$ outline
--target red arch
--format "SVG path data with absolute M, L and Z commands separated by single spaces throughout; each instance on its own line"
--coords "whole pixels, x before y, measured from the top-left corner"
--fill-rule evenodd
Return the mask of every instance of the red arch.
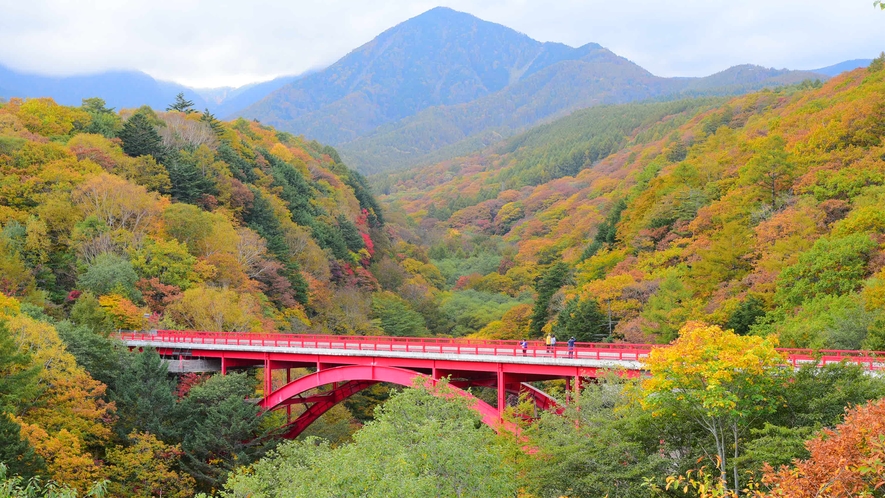
M 285 437 L 294 438 L 317 418 L 337 403 L 376 382 L 385 382 L 412 387 L 415 378 L 422 378 L 434 386 L 437 381 L 426 375 L 407 369 L 392 367 L 364 365 L 353 365 L 330 368 L 318 371 L 295 380 L 273 392 L 259 403 L 261 407 L 270 410 L 286 405 L 288 400 L 318 387 L 334 383 L 347 383 L 335 389 L 319 400 L 290 425 Z M 454 386 L 448 386 L 459 395 L 474 401 L 473 409 L 480 413 L 485 424 L 495 429 L 502 424 L 497 409 L 467 392 Z

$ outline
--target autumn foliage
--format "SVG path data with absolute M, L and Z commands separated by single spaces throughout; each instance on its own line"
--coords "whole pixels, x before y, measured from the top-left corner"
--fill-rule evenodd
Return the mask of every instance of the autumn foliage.
M 885 489 L 885 398 L 862 406 L 847 409 L 844 422 L 832 429 L 824 429 L 821 434 L 805 444 L 812 456 L 806 460 L 796 461 L 793 465 L 775 470 L 769 466 L 765 469 L 764 483 L 773 489 L 764 496 L 797 498 L 827 496 L 836 498 L 858 496 L 882 496 Z

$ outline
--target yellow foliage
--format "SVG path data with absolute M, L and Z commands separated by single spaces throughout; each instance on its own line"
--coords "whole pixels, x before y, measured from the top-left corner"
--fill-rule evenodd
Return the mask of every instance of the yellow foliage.
M 115 328 L 126 330 L 142 330 L 146 327 L 147 322 L 143 315 L 148 311 L 138 307 L 128 299 L 118 294 L 110 294 L 98 297 L 99 305 L 114 319 Z

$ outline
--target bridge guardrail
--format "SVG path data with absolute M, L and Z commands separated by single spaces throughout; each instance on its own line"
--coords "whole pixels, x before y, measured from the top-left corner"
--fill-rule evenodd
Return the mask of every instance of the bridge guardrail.
M 549 349 L 542 341 L 529 341 L 524 351 L 519 341 L 432 337 L 428 338 L 380 336 L 346 336 L 299 334 L 266 334 L 250 333 L 158 330 L 154 332 L 121 332 L 121 339 L 179 344 L 228 345 L 315 348 L 347 350 L 483 355 L 570 358 L 627 361 L 642 361 L 652 349 L 666 345 L 577 342 L 571 352 L 563 341 L 554 347 Z M 845 361 L 859 364 L 870 370 L 885 370 L 885 352 L 872 351 L 820 350 L 778 348 L 786 358 L 787 364 L 797 367 L 805 363 L 817 362 L 823 365 Z

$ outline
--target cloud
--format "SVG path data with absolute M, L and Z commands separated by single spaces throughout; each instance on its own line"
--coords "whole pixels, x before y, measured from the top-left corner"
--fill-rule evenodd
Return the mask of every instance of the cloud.
M 0 0 L 0 62 L 17 69 L 48 74 L 80 74 L 110 69 L 138 69 L 160 78 L 197 86 L 238 85 L 328 65 L 387 29 L 437 5 L 435 1 L 379 0 L 318 0 L 237 2 L 226 0 L 163 0 L 135 2 L 104 0 L 73 2 L 65 0 Z M 869 1 L 795 0 L 735 0 L 727 3 L 707 0 L 661 0 L 654 2 L 626 2 L 601 0 L 448 0 L 444 5 L 514 28 L 538 40 L 563 42 L 573 46 L 595 41 L 662 76 L 704 75 L 746 62 L 775 67 L 814 68 L 854 58 L 873 57 L 885 47 L 885 13 L 874 9 Z

